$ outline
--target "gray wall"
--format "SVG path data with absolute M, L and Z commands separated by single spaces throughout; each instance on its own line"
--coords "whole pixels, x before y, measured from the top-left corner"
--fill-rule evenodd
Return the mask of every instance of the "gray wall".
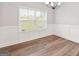
M 21 3 L 12 3 L 6 2 L 2 3 L 1 1 L 0 6 L 1 6 L 0 11 L 0 26 L 1 24 L 0 29 L 0 40 L 1 38 L 0 43 L 0 47 L 3 47 L 16 44 L 31 40 L 36 39 L 42 37 L 49 36 L 47 35 L 52 35 L 53 31 L 53 24 L 52 26 L 53 22 L 53 10 L 49 7 L 48 7 L 42 2 L 35 2 L 31 3 L 33 2 L 23 3 L 25 2 Z M 48 14 L 47 18 L 48 22 L 47 29 L 43 30 L 39 30 L 27 32 L 19 32 L 18 23 L 19 19 L 18 18 L 18 12 L 19 8 L 25 8 L 23 7 L 36 9 L 43 10 L 44 10 L 48 12 Z
M 0 27 L 2 23 L 2 4 L 0 2 Z
M 48 24 L 52 24 L 53 22 L 53 10 L 49 7 L 48 7 L 42 2 L 26 2 L 20 3 L 22 2 L 15 3 L 11 2 L 13 3 L 9 2 L 11 3 L 7 2 L 3 2 L 3 4 L 1 1 L 2 7 L 2 14 L 0 18 L 2 17 L 1 21 L 0 22 L 2 21 L 2 23 L 0 23 L 0 25 L 5 26 L 16 26 L 18 21 L 18 12 L 19 8 L 25 7 L 37 9 L 43 10 L 47 10 L 48 12 Z M 1 13 L 1 12 L 0 11 L 0 13 Z
M 65 2 L 59 7 L 58 7 L 55 13 L 55 18 L 56 16 L 55 23 L 57 24 L 61 24 L 74 25 L 79 25 L 79 2 Z
M 57 7 L 57 9 L 55 11 L 55 21 L 54 24 L 55 22 L 54 27 L 54 34 L 67 39 L 75 42 L 79 43 L 79 2 L 64 2 L 61 6 Z

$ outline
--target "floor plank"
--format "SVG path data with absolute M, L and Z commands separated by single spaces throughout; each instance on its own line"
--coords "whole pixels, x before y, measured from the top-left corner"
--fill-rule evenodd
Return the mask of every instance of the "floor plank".
M 11 55 L 16 56 L 79 56 L 79 44 L 65 39 L 57 36 L 55 35 L 51 35 L 49 36 L 37 39 L 30 41 L 15 45 L 7 47 L 0 49 L 1 52 L 2 50 L 5 51 L 5 50 L 11 53 Z

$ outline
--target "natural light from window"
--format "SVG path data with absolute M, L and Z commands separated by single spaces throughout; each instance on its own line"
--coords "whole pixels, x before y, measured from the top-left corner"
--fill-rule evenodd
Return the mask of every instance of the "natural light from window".
M 20 31 L 26 31 L 39 30 L 46 29 L 47 27 L 47 12 L 45 11 L 36 10 L 28 8 L 20 8 L 19 11 L 19 25 Z

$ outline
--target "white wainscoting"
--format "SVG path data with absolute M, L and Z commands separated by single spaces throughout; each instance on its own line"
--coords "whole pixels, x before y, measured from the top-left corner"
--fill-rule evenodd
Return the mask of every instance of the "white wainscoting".
M 25 32 L 21 32 L 17 31 L 20 30 L 16 27 L 18 26 L 4 26 L 0 27 L 0 48 L 3 47 L 15 44 L 27 41 L 39 38 L 50 35 L 53 35 L 51 34 L 57 35 L 66 39 L 79 43 L 79 26 L 77 25 L 71 25 L 57 24 L 50 24 L 48 25 L 46 30 L 37 31 Z
M 0 47 L 3 47 L 15 44 L 18 42 L 18 37 L 17 33 L 18 35 L 17 31 L 17 27 L 15 26 L 4 26 L 0 27 Z
M 3 47 L 15 44 L 20 43 L 31 40 L 39 38 L 50 35 L 54 34 L 53 33 L 53 26 L 54 25 L 50 24 L 46 27 L 48 28 L 45 30 L 38 31 L 37 29 L 37 31 L 25 32 L 21 32 L 17 31 L 19 30 L 17 26 L 4 26 L 0 27 L 0 48 Z
M 70 27 L 70 34 L 71 32 L 70 39 L 72 40 L 79 43 L 79 26 L 77 25 L 73 25 L 71 26 Z
M 66 39 L 79 43 L 79 25 L 70 25 L 58 24 L 54 24 L 54 33 L 53 34 L 57 35 Z
M 66 37 L 67 38 L 70 34 L 69 30 L 70 32 L 69 25 L 58 24 L 54 24 L 54 34 L 59 36 L 62 37 Z
M 20 32 L 19 34 L 19 38 L 21 42 L 22 42 L 31 40 L 39 38 L 50 35 L 54 34 L 53 33 L 53 24 L 50 24 L 46 27 L 48 28 L 44 30 L 40 30 L 28 32 Z M 24 41 L 22 41 L 22 40 L 23 40 Z

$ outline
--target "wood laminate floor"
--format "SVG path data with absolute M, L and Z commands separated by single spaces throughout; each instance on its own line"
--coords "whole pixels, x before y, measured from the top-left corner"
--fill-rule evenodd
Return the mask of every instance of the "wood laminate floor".
M 54 35 L 50 35 L 50 36 L 45 37 L 30 41 L 22 43 L 23 44 L 16 45 L 12 47 L 12 46 L 4 48 L 1 50 L 6 50 L 12 54 L 10 55 L 17 56 L 78 56 L 79 54 L 79 44 L 68 40 L 62 38 Z

